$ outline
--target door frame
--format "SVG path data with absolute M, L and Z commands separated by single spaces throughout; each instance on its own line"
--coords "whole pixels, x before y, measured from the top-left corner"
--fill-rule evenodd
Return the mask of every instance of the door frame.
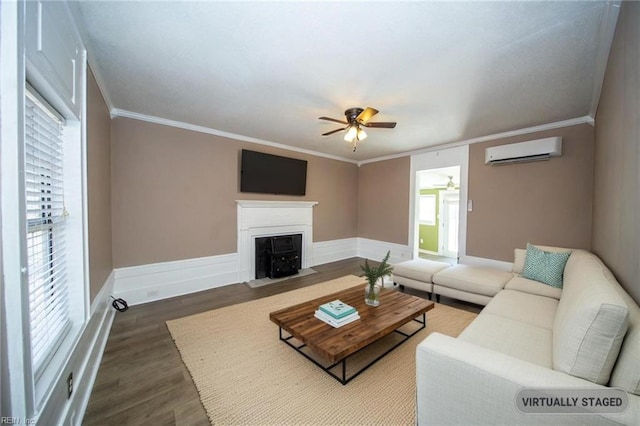
M 439 229 L 438 254 L 445 257 L 452 257 L 459 258 L 459 250 L 455 256 L 450 255 L 453 253 L 445 249 L 445 245 L 448 238 L 448 220 L 442 220 L 445 216 L 445 212 L 448 207 L 445 207 L 447 198 L 456 198 L 459 205 L 460 201 L 460 195 L 459 190 L 454 190 L 450 191 L 440 191 L 440 203 L 439 212 L 441 229 Z M 459 216 L 458 219 L 458 233 L 460 228 L 459 223 Z
M 419 154 L 412 155 L 410 159 L 410 195 L 409 218 L 409 245 L 412 255 L 412 259 L 419 258 L 418 213 L 418 207 L 419 187 L 417 175 L 419 171 L 454 166 L 460 166 L 460 186 L 459 188 L 460 200 L 458 244 L 458 259 L 466 257 L 467 214 L 469 149 L 468 145 L 464 145 L 455 147 L 443 149 L 432 149 Z

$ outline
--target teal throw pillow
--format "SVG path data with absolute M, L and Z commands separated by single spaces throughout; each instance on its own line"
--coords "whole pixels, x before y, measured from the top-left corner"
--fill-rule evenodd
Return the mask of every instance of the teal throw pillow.
M 571 253 L 567 252 L 555 253 L 542 250 L 528 243 L 527 248 L 524 266 L 522 272 L 522 276 L 526 278 L 544 283 L 557 288 L 562 288 L 563 284 L 563 274 L 566 263 Z

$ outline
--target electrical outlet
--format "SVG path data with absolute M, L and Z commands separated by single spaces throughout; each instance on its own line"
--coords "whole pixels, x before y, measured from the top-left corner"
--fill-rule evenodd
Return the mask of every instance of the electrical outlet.
M 423 244 L 424 242 L 424 241 L 421 237 L 420 239 L 420 244 Z
M 67 378 L 67 394 L 68 392 L 67 398 L 69 399 L 71 396 L 73 392 L 73 372 L 70 372 Z

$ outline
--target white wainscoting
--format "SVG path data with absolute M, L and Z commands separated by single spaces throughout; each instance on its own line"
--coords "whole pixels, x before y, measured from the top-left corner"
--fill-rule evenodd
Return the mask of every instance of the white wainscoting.
M 358 237 L 358 256 L 364 258 L 380 261 L 386 255 L 387 251 L 391 251 L 389 263 L 393 264 L 408 260 L 411 258 L 411 251 L 408 245 L 399 244 L 363 238 Z
M 114 296 L 123 298 L 132 306 L 242 282 L 240 271 L 242 266 L 237 253 L 231 253 L 222 255 L 114 269 L 115 279 Z M 358 257 L 380 261 L 388 251 L 392 252 L 388 263 L 394 264 L 411 259 L 411 251 L 410 246 L 358 237 L 312 243 L 307 256 L 309 267 L 351 258 Z M 510 271 L 513 263 L 470 256 L 462 256 L 459 263 L 465 264 L 490 267 Z
M 314 242 L 312 246 L 312 251 L 313 249 L 311 266 L 333 262 L 359 256 L 358 255 L 358 238 L 355 237 L 351 238 L 318 242 Z
M 116 312 L 111 305 L 111 295 L 113 291 L 115 274 L 113 270 L 92 303 L 90 309 L 90 317 L 61 373 L 61 378 L 57 380 L 49 398 L 39 414 L 38 424 L 47 424 L 81 425 L 97 375 L 109 334 Z M 71 397 L 67 400 L 66 391 L 66 377 L 69 372 L 73 372 L 74 389 Z
M 144 265 L 120 268 L 115 269 L 115 295 L 126 300 L 129 305 L 135 305 L 178 296 L 223 286 L 239 282 L 238 275 L 238 258 L 237 253 Z

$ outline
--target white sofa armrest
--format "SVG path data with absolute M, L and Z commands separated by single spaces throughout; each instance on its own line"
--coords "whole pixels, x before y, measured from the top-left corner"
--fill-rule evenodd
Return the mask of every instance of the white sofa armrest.
M 543 415 L 521 414 L 516 407 L 516 394 L 524 387 L 547 387 L 604 388 L 599 385 L 553 370 L 438 333 L 433 333 L 417 346 L 416 353 L 417 397 L 417 420 L 419 425 L 447 425 L 451 424 L 468 425 L 510 425 L 525 424 L 548 425 L 588 425 L 640 424 L 640 397 L 629 394 L 629 408 L 624 414 L 574 415 Z

